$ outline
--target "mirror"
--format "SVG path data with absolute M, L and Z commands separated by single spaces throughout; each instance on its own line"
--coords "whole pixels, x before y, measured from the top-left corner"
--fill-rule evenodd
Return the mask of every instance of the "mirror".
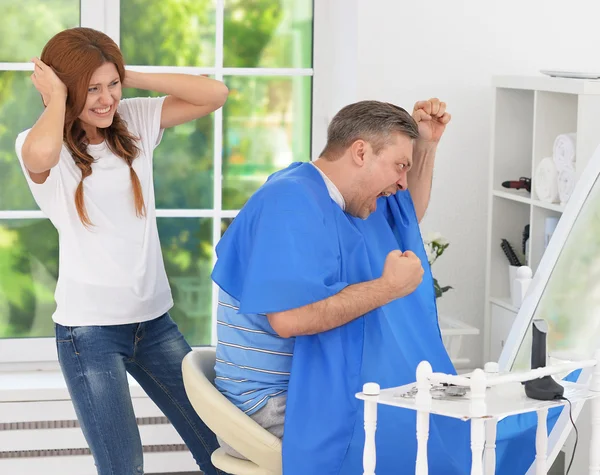
M 531 346 L 531 323 L 533 319 L 544 319 L 548 325 L 548 354 L 550 361 L 587 359 L 592 357 L 595 350 L 600 347 L 600 180 L 598 176 L 600 169 L 600 151 L 599 147 L 580 179 L 576 190 L 568 204 L 536 272 L 527 295 L 516 318 L 499 362 L 502 370 L 525 370 L 530 368 Z
M 531 327 L 533 319 L 544 319 L 548 325 L 547 345 L 548 365 L 563 360 L 591 359 L 600 345 L 600 146 L 591 159 L 578 182 L 576 188 L 567 205 L 530 285 L 529 291 L 521 306 L 499 360 L 500 371 L 514 371 L 530 369 L 532 331 Z M 549 434 L 548 445 L 548 460 L 553 461 L 561 450 L 572 428 L 568 410 L 563 410 Z M 570 379 L 582 383 L 588 383 L 591 374 L 590 370 L 572 374 Z M 582 408 L 582 404 L 573 404 L 573 415 L 575 419 Z M 583 442 L 577 452 L 587 450 Z M 535 469 L 533 464 L 527 474 L 532 474 Z

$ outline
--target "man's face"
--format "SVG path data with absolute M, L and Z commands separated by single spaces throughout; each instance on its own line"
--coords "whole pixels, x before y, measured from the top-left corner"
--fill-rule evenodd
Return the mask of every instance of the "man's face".
M 400 190 L 406 190 L 408 186 L 407 174 L 412 164 L 413 140 L 405 135 L 397 133 L 391 137 L 389 143 L 375 155 L 370 144 L 366 143 L 362 155 L 363 165 L 357 175 L 357 180 L 353 187 L 352 197 L 346 203 L 346 211 L 351 215 L 365 219 L 376 210 L 378 197 L 388 196 Z

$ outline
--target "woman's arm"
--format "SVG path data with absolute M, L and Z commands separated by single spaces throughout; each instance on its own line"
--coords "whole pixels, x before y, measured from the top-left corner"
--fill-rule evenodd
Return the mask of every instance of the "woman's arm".
M 206 115 L 223 106 L 228 96 L 228 89 L 222 82 L 201 76 L 196 76 L 187 74 L 165 73 L 143 73 L 127 70 L 123 87 L 128 87 L 154 91 L 168 95 L 164 102 L 161 115 L 161 128 L 167 128 L 182 124 Z
M 25 139 L 21 153 L 24 165 L 35 183 L 44 183 L 49 174 L 49 170 L 58 163 L 63 142 L 63 132 L 65 117 L 67 93 L 66 87 L 51 68 L 37 58 L 33 58 L 34 72 L 31 77 L 32 82 L 41 95 L 45 106 L 44 111 Z

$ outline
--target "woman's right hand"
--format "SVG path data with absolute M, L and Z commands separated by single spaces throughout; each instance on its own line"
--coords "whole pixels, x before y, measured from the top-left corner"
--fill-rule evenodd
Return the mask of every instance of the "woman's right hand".
M 32 83 L 41 95 L 45 106 L 47 106 L 54 97 L 58 97 L 61 100 L 66 100 L 67 94 L 67 89 L 64 83 L 59 78 L 52 67 L 48 66 L 37 57 L 32 59 L 34 65 L 34 71 L 31 77 Z

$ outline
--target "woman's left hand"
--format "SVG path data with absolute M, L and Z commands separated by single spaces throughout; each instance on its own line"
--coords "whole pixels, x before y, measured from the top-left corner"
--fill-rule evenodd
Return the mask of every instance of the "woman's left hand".
M 132 81 L 137 73 L 138 72 L 127 70 L 125 70 L 125 76 L 122 82 L 122 87 L 125 88 L 129 88 L 134 87 L 132 83 Z

